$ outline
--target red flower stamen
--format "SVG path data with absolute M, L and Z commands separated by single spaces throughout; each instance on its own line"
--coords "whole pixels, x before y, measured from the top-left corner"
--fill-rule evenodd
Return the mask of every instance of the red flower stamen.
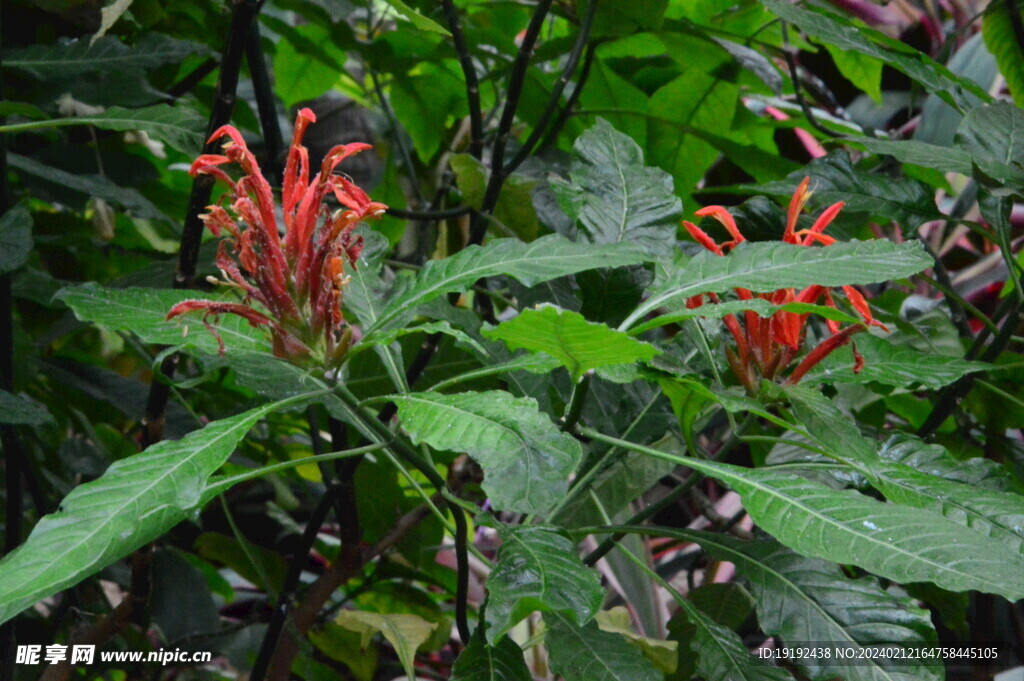
M 783 241 L 787 243 L 797 243 L 797 239 L 795 233 L 797 223 L 799 216 L 811 195 L 808 190 L 810 178 L 806 177 L 799 185 L 790 202 L 787 213 L 787 222 L 785 231 L 783 237 Z
M 316 355 L 329 366 L 339 362 L 353 338 L 340 308 L 346 283 L 345 264 L 354 267 L 361 252 L 361 239 L 352 232 L 362 220 L 381 216 L 387 207 L 375 201 L 345 177 L 332 174 L 344 159 L 371 148 L 368 144 L 356 143 L 336 146 L 323 158 L 317 178 L 311 182 L 308 150 L 301 144 L 306 128 L 317 119 L 310 109 L 302 109 L 297 116 L 283 178 L 281 206 L 285 230 L 284 239 L 279 233 L 273 192 L 239 131 L 230 125 L 219 128 L 210 138 L 210 142 L 227 137 L 222 154 L 203 154 L 191 165 L 191 175 L 207 174 L 225 183 L 230 189 L 228 208 L 215 204 L 201 218 L 215 236 L 227 235 L 218 248 L 217 264 L 229 285 L 245 293 L 241 304 L 196 299 L 174 305 L 166 319 L 194 311 L 203 311 L 203 322 L 214 334 L 223 355 L 224 343 L 208 320 L 225 313 L 244 317 L 253 327 L 270 327 L 274 355 L 302 363 Z M 234 181 L 220 166 L 236 163 L 243 171 L 243 177 Z M 324 201 L 332 194 L 345 208 L 332 216 Z
M 806 327 L 810 314 L 778 310 L 769 319 L 763 319 L 753 311 L 745 311 L 741 320 L 736 314 L 723 317 L 724 325 L 734 339 L 736 351 L 727 348 L 729 363 L 737 379 L 752 393 L 757 389 L 756 373 L 770 380 L 784 371 L 799 353 L 806 336 Z M 835 319 L 824 320 L 831 335 L 809 352 L 785 380 L 789 383 L 796 383 L 833 351 L 849 342 L 852 335 L 873 325 L 888 330 L 872 316 L 868 303 L 860 291 L 851 286 L 843 286 L 842 290 L 849 303 L 864 321 L 845 328 Z M 843 201 L 832 204 L 819 215 L 810 229 L 797 230 L 799 217 L 811 195 L 809 178 L 805 178 L 798 186 L 788 206 L 786 226 L 781 240 L 794 245 L 812 247 L 819 244 L 826 247 L 834 243 L 836 239 L 823 233 L 835 219 L 844 206 Z M 745 239 L 732 216 L 722 206 L 708 206 L 696 212 L 698 216 L 710 216 L 723 225 L 733 239 L 721 245 L 692 222 L 684 221 L 683 225 L 692 238 L 709 251 L 722 256 Z M 763 299 L 777 306 L 787 303 L 823 304 L 832 308 L 837 308 L 831 289 L 813 284 L 799 292 L 789 289 L 757 294 L 742 288 L 734 289 L 738 300 Z M 686 301 L 687 308 L 693 309 L 704 305 L 704 295 L 696 295 Z M 854 348 L 854 372 L 860 371 L 865 361 Z M 715 294 L 707 294 L 711 302 L 716 304 L 720 301 Z
M 694 214 L 701 217 L 710 216 L 721 224 L 733 238 L 735 243 L 745 241 L 745 237 L 741 234 L 735 221 L 731 215 L 723 206 L 713 205 L 700 209 Z

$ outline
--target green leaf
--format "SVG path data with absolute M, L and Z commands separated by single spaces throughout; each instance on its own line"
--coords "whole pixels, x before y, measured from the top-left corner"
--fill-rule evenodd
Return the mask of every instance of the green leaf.
M 32 228 L 33 224 L 31 215 L 25 206 L 21 204 L 16 204 L 5 212 L 0 218 L 0 274 L 5 274 L 19 269 L 27 260 L 33 248 Z
M 59 80 L 73 78 L 83 74 L 105 71 L 148 70 L 170 63 L 179 63 L 189 56 L 208 52 L 209 48 L 197 43 L 173 39 L 163 34 L 152 33 L 147 35 L 134 46 L 125 46 L 114 36 L 106 36 L 91 44 L 88 40 L 78 39 L 47 45 L 37 44 L 5 54 L 2 66 L 21 70 L 40 80 Z
M 577 626 L 587 623 L 600 608 L 604 595 L 597 572 L 583 565 L 574 543 L 551 528 L 537 526 L 501 527 L 502 544 L 498 553 L 496 565 L 486 581 L 488 596 L 486 608 L 487 638 L 492 641 L 497 640 L 534 611 L 567 615 Z
M 1024 558 L 1004 545 L 929 511 L 883 503 L 850 490 L 835 491 L 818 483 L 791 475 L 766 469 L 753 470 L 719 464 L 703 463 L 691 466 L 727 483 L 742 496 L 745 507 L 757 524 L 784 544 L 803 555 L 856 565 L 881 576 L 900 582 L 928 581 L 951 591 L 978 590 L 1016 600 L 1024 596 Z
M 756 602 L 759 627 L 767 634 L 788 641 L 811 641 L 858 649 L 877 644 L 923 644 L 936 642 L 936 635 L 928 612 L 918 607 L 913 599 L 893 595 L 883 589 L 874 577 L 846 578 L 839 566 L 823 560 L 806 558 L 772 541 L 742 541 L 720 534 L 687 530 L 668 530 L 668 536 L 696 542 L 715 559 L 734 563 L 741 577 L 747 582 Z M 834 664 L 825 659 L 805 659 L 797 661 L 811 678 L 829 678 L 836 675 L 851 681 L 943 678 L 940 669 L 917 663 L 886 666 L 883 659 L 871 658 L 863 665 Z
M 845 50 L 826 44 L 827 49 L 840 72 L 855 86 L 869 95 L 878 105 L 882 105 L 881 80 L 883 63 L 878 59 L 853 50 Z
M 592 35 L 601 37 L 627 35 L 641 29 L 658 29 L 662 24 L 664 14 L 669 4 L 668 0 L 635 0 L 628 3 L 615 2 L 609 3 L 599 3 L 596 13 L 592 31 Z
M 533 206 L 532 191 L 537 184 L 536 180 L 524 178 L 521 174 L 513 173 L 506 180 L 493 212 L 494 220 L 508 228 L 525 241 L 530 241 L 536 238 L 539 230 L 539 223 L 536 211 Z M 481 208 L 487 183 L 489 179 L 489 171 L 482 162 L 467 154 L 455 154 L 448 160 L 456 177 L 458 186 L 463 195 L 465 203 L 476 208 Z M 437 133 L 431 133 L 436 140 Z
M 660 169 L 645 167 L 641 148 L 628 136 L 619 132 L 600 117 L 595 124 L 574 142 L 568 180 L 552 179 L 551 184 L 563 209 L 571 218 L 580 224 L 584 238 L 593 243 L 634 243 L 653 256 L 671 255 L 675 248 L 675 236 L 681 213 L 681 202 L 673 193 L 672 177 Z
M 938 444 L 927 444 L 916 437 L 897 432 L 878 451 L 881 458 L 891 462 L 904 465 L 926 474 L 960 482 L 980 488 L 1004 491 L 1024 491 L 1019 481 L 1005 468 L 1001 464 L 986 458 L 978 456 L 963 460 L 956 458 L 942 446 Z
M 956 132 L 956 143 L 969 154 L 976 167 L 985 176 L 981 179 L 991 179 L 997 183 L 1010 185 L 1011 190 L 1021 191 L 1024 187 L 1024 111 L 1009 102 L 998 102 L 991 105 L 976 107 L 967 113 Z
M 365 331 L 367 336 L 385 331 L 403 324 L 417 307 L 446 293 L 467 288 L 481 278 L 505 274 L 513 277 L 527 286 L 588 269 L 638 264 L 646 258 L 637 250 L 621 245 L 594 245 L 574 243 L 558 235 L 550 235 L 526 244 L 513 238 L 490 241 L 486 246 L 471 246 L 448 258 L 430 261 L 415 277 L 405 279 L 389 297 L 376 322 Z
M 909 345 L 895 345 L 884 338 L 863 334 L 855 338 L 856 350 L 864 357 L 864 365 L 858 374 L 853 371 L 854 361 L 851 347 L 846 347 L 832 353 L 809 373 L 803 381 L 804 385 L 818 382 L 864 384 L 873 382 L 896 387 L 913 387 L 919 385 L 928 389 L 938 389 L 970 373 L 990 370 L 993 366 L 986 363 L 920 351 Z
M 592 369 L 612 365 L 629 364 L 650 359 L 661 352 L 653 346 L 637 340 L 622 332 L 613 330 L 604 325 L 587 321 L 582 315 L 550 305 L 526 309 L 510 320 L 483 331 L 485 337 L 504 341 L 511 350 L 523 348 L 533 352 L 542 352 L 555 358 L 568 369 L 574 381 Z
M 545 616 L 545 621 L 550 627 L 546 636 L 551 670 L 566 681 L 662 681 L 663 675 L 643 655 L 638 648 L 618 634 L 602 631 L 595 622 L 580 626 L 564 615 L 550 613 Z
M 465 86 L 456 63 L 452 60 L 439 63 L 427 62 L 418 64 L 413 74 L 396 73 L 388 91 L 396 117 L 409 134 L 417 153 L 424 163 L 428 163 L 442 147 L 447 137 L 448 121 L 464 115 L 467 110 Z
M 373 681 L 378 667 L 379 659 L 379 648 L 375 645 L 364 647 L 360 646 L 362 635 L 328 621 L 323 626 L 311 629 L 308 633 L 309 638 L 316 648 L 332 659 L 345 665 L 357 681 Z M 309 677 L 299 669 L 294 669 L 303 679 L 320 678 L 328 678 L 328 676 L 320 677 Z M 333 669 L 329 673 L 331 677 L 337 676 L 337 671 Z M 300 660 L 305 659 L 312 659 L 312 656 L 300 656 Z
M 1000 72 L 1005 78 L 1007 86 L 1017 106 L 1024 106 L 1024 65 L 1021 60 L 1021 49 L 1014 32 L 1012 23 L 1010 19 L 1008 2 L 996 2 L 990 4 L 984 14 L 982 24 L 982 34 L 985 45 L 995 58 Z
M 5 101 L 0 103 L 0 116 L 7 117 L 11 116 L 22 117 L 31 120 L 35 120 L 46 119 L 48 116 L 45 111 L 34 105 L 24 102 L 17 102 Z
M 775 305 L 762 298 L 752 298 L 748 300 L 734 300 L 721 303 L 707 303 L 695 308 L 687 308 L 659 316 L 631 328 L 628 334 L 635 336 L 651 329 L 695 318 L 719 318 L 745 311 L 753 311 L 763 318 L 768 318 L 781 311 L 803 314 L 815 314 L 823 318 L 854 324 L 864 323 L 862 319 L 837 309 L 823 305 L 793 302 Z
M 0 560 L 0 622 L 7 621 L 36 602 L 80 581 L 163 534 L 198 511 L 205 500 L 203 494 L 208 478 L 225 462 L 245 435 L 258 420 L 273 411 L 309 400 L 308 395 L 262 406 L 232 417 L 213 422 L 177 441 L 164 441 L 150 447 L 142 453 L 114 462 L 100 478 L 77 487 L 64 498 L 58 511 L 41 519 L 23 545 Z
M 101 287 L 93 281 L 82 285 L 63 289 L 54 297 L 69 306 L 80 320 L 96 323 L 112 330 L 133 332 L 147 343 L 187 347 L 211 355 L 217 354 L 219 349 L 216 339 L 202 326 L 200 314 L 182 317 L 169 321 L 165 319 L 167 312 L 178 302 L 196 298 L 196 291 L 137 288 L 113 289 Z M 249 326 L 247 321 L 233 315 L 224 315 L 215 326 L 228 349 L 242 351 L 267 351 L 270 342 L 264 333 Z
M 738 635 L 730 629 L 716 622 L 689 603 L 685 601 L 680 613 L 692 628 L 691 651 L 697 657 L 696 670 L 700 677 L 720 681 L 787 681 L 792 678 L 789 673 L 782 669 L 768 665 L 752 656 Z
M 273 61 L 274 85 L 275 91 L 285 105 L 290 107 L 307 100 L 314 99 L 324 94 L 340 79 L 346 55 L 335 43 L 334 37 L 328 29 L 316 23 L 310 23 L 295 27 L 286 24 L 280 28 L 281 37 L 276 43 Z M 278 29 L 278 25 L 273 23 L 273 28 Z
M 731 128 L 740 94 L 739 86 L 715 74 L 709 73 L 699 68 L 688 68 L 680 75 L 657 90 L 650 98 L 647 137 L 647 160 L 672 173 L 676 190 L 686 198 L 696 187 L 708 169 L 720 156 L 719 150 L 701 136 L 711 135 L 723 138 L 733 134 Z M 712 43 L 708 43 L 707 50 L 719 49 Z
M 114 205 L 119 206 L 136 217 L 171 222 L 170 218 L 161 211 L 137 190 L 119 186 L 104 175 L 82 175 L 69 172 L 43 164 L 31 158 L 12 153 L 8 153 L 9 166 L 20 173 L 24 173 L 92 197 L 100 198 Z
M 969 155 L 961 149 L 937 145 L 915 140 L 890 140 L 859 136 L 847 138 L 848 140 L 862 146 L 872 153 L 891 156 L 904 163 L 917 165 L 945 172 L 954 172 L 969 176 L 971 172 L 971 160 Z
M 186 106 L 174 106 L 158 105 L 134 109 L 128 109 L 121 107 L 112 107 L 100 114 L 69 119 L 61 119 L 77 123 L 91 124 L 103 129 L 122 131 L 129 130 L 142 130 L 153 137 L 190 156 L 198 154 L 203 147 L 206 122 L 195 110 Z
M 750 186 L 754 191 L 776 196 L 787 201 L 805 177 L 810 177 L 813 191 L 811 203 L 819 207 L 842 201 L 846 203 L 840 216 L 852 213 L 861 213 L 887 221 L 894 220 L 916 229 L 922 222 L 945 217 L 937 210 L 933 192 L 921 182 L 910 178 L 897 178 L 882 174 L 863 171 L 853 166 L 847 152 L 835 152 L 827 156 L 815 159 L 783 180 Z
M 745 45 L 718 37 L 712 37 L 715 43 L 727 51 L 736 61 L 742 67 L 754 75 L 762 82 L 778 97 L 782 94 L 783 79 L 777 67 L 765 56 L 760 52 Z
M 805 386 L 785 386 L 782 390 L 792 404 L 795 421 L 803 425 L 806 429 L 808 435 L 815 440 L 824 451 L 831 452 L 836 459 L 856 465 L 861 463 L 868 464 L 877 460 L 875 443 L 862 435 L 855 420 L 851 419 L 819 391 Z
M 44 407 L 32 401 L 26 397 L 13 394 L 5 390 L 0 390 L 0 423 L 11 425 L 40 425 L 52 422 L 52 417 Z
M 637 445 L 630 445 L 635 449 L 694 469 L 724 482 L 741 495 L 745 508 L 758 525 L 785 545 L 803 555 L 861 567 L 880 576 L 902 583 L 926 581 L 951 591 L 978 590 L 1016 600 L 1024 596 L 1024 556 L 1005 545 L 931 511 L 885 503 L 851 490 L 835 491 L 819 483 L 769 468 L 752 469 L 673 455 Z
M 802 288 L 812 285 L 833 286 L 875 283 L 909 276 L 930 266 L 933 262 L 918 241 L 896 244 L 887 240 L 863 241 L 838 242 L 825 248 L 815 248 L 776 242 L 741 243 L 725 258 L 710 252 L 702 252 L 681 267 L 672 272 L 651 292 L 651 296 L 620 325 L 620 330 L 628 329 L 639 318 L 671 301 L 682 300 L 700 293 L 720 293 L 739 287 L 761 292 L 785 288 Z
M 234 537 L 215 532 L 205 532 L 195 539 L 194 548 L 202 558 L 222 564 L 242 577 L 275 596 L 279 593 L 286 578 L 288 567 L 282 555 L 274 551 L 252 543 L 243 537 Z M 211 494 L 208 487 L 204 492 L 204 498 L 208 498 Z
M 533 677 L 523 657 L 523 651 L 513 640 L 504 635 L 490 646 L 478 631 L 455 661 L 452 668 L 451 681 L 532 681 Z
M 439 24 L 421 14 L 414 9 L 409 7 L 403 0 L 385 0 L 399 18 L 412 23 L 418 30 L 436 33 L 446 36 L 450 36 L 450 32 L 445 28 Z
M 581 494 L 558 514 L 552 517 L 552 521 L 564 527 L 577 527 L 582 525 L 600 523 L 604 513 L 613 517 L 666 476 L 672 473 L 671 464 L 632 452 L 629 452 L 597 477 L 589 487 L 593 494 Z M 670 442 L 674 439 L 674 435 L 669 435 L 666 439 Z
M 361 648 L 365 649 L 369 644 L 374 634 L 378 632 L 392 645 L 409 679 L 416 678 L 414 663 L 416 650 L 429 640 L 438 623 L 429 621 L 417 615 L 407 614 L 380 614 L 366 611 L 342 610 L 335 619 L 336 624 L 361 634 L 362 638 Z
M 531 398 L 516 398 L 503 390 L 442 395 L 435 393 L 417 393 L 389 397 L 397 404 L 402 426 L 417 444 L 423 442 L 438 449 L 467 453 L 481 465 L 485 473 L 484 487 L 495 509 L 537 514 L 543 514 L 566 493 L 569 477 L 582 457 L 582 448 L 576 439 L 559 431 L 546 415 L 538 411 L 536 401 Z
M 189 155 L 197 155 L 201 149 L 204 141 L 203 132 L 207 123 L 195 110 L 185 106 L 174 107 L 163 105 L 130 109 L 114 106 L 99 114 L 44 120 L 25 123 L 0 126 L 2 132 L 13 132 L 76 125 L 93 125 L 103 129 L 123 131 L 141 130 L 156 138 Z
M 837 48 L 856 52 L 882 61 L 921 84 L 927 91 L 935 93 L 952 105 L 966 110 L 974 105 L 971 94 L 985 101 L 991 101 L 991 97 L 975 83 L 957 76 L 944 66 L 912 47 L 873 29 L 853 24 L 848 18 L 809 4 L 791 4 L 785 0 L 764 0 L 764 5 L 775 15 L 794 24 L 807 34 Z
M 998 541 L 1020 553 L 1024 553 L 1024 496 L 1016 493 L 983 488 L 926 474 L 900 464 L 878 462 L 868 467 L 871 483 L 892 502 L 912 507 L 933 510 L 957 523 Z
M 435 322 L 427 322 L 413 326 L 394 329 L 384 334 L 380 334 L 371 338 L 370 343 L 362 343 L 354 348 L 353 353 L 358 350 L 380 345 L 388 345 L 396 341 L 401 337 L 408 335 L 421 333 L 426 334 L 442 333 L 450 336 L 463 345 L 474 350 L 483 355 L 488 354 L 478 341 L 465 332 L 455 328 L 448 321 L 437 321 Z
M 585 109 L 611 110 L 624 113 L 607 113 L 603 114 L 617 129 L 627 134 L 642 146 L 646 144 L 647 134 L 647 124 L 644 118 L 648 108 L 648 95 L 629 80 L 619 75 L 602 56 L 608 48 L 607 44 L 594 51 L 598 56 L 594 61 L 590 77 L 579 99 L 581 106 Z

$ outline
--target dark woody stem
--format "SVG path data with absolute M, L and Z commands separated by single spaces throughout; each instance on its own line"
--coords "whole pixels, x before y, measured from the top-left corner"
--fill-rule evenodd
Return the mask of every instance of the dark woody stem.
M 216 95 L 207 128 L 208 135 L 229 121 L 233 110 L 246 37 L 262 3 L 258 0 L 234 0 L 230 29 L 222 57 Z M 132 557 L 132 576 L 129 594 L 115 610 L 75 634 L 71 642 L 101 644 L 131 622 L 141 622 L 148 602 L 150 587 L 151 545 L 134 553 Z M 203 224 L 199 217 L 209 202 L 214 180 L 213 176 L 201 175 L 194 180 L 180 243 L 178 264 L 172 285 L 178 289 L 191 287 L 196 271 Z M 170 395 L 170 384 L 155 377 L 151 384 L 143 420 L 142 443 L 143 449 L 163 438 L 164 415 Z M 48 668 L 42 677 L 47 681 L 63 681 L 71 675 L 71 665 L 66 661 Z M 172 376 L 178 362 L 177 354 L 171 353 L 162 361 L 160 371 L 166 377 Z M 202 152 L 209 153 L 217 150 L 209 142 Z
M 453 42 L 466 83 L 466 90 L 467 102 L 469 110 L 470 134 L 469 153 L 478 160 L 482 157 L 484 129 L 479 90 L 479 80 L 464 35 L 458 13 L 452 0 L 442 0 L 442 6 Z
M 21 543 L 23 515 L 22 476 L 28 467 L 20 436 L 15 426 L 3 425 L 0 429 L 0 437 L 4 452 L 5 488 L 5 517 L 3 556 L 13 550 Z M 12 272 L 0 273 L 0 388 L 9 391 L 13 390 L 14 368 L 14 358 Z M 15 659 L 15 620 L 11 620 L 0 627 L 0 668 L 13 671 Z M 5 214 L 10 208 L 8 181 L 6 134 L 0 134 L 0 215 Z M 0 102 L 3 102 L 3 80 L 0 76 Z M 5 121 L 0 116 L 0 126 Z
M 282 161 L 284 144 L 276 110 L 274 94 L 265 57 L 262 48 L 258 21 L 252 21 L 250 27 L 245 46 L 245 55 L 254 89 L 267 161 L 264 165 L 264 174 L 272 185 L 278 185 L 282 180 Z
M 561 74 L 551 91 L 547 104 L 530 135 L 512 159 L 503 169 L 503 173 L 507 175 L 512 173 L 531 153 L 544 134 L 549 121 L 556 111 L 563 92 L 576 68 L 583 53 L 588 44 L 591 29 L 599 0 L 590 0 L 586 11 L 580 24 L 579 33 Z
M 230 121 L 236 98 L 236 93 L 245 45 L 250 28 L 262 4 L 257 0 L 235 0 L 230 28 L 222 58 L 215 99 L 207 127 L 207 136 Z M 194 179 L 180 241 L 178 264 L 172 284 L 175 289 L 192 288 L 195 275 L 204 224 L 199 217 L 209 204 L 215 179 L 212 175 L 200 174 Z M 163 435 L 164 414 L 170 395 L 170 383 L 155 378 L 151 384 L 143 421 L 143 448 L 161 440 Z M 171 377 L 178 363 L 178 355 L 172 352 L 162 361 L 159 376 Z M 216 144 L 207 142 L 202 153 L 213 153 L 217 151 Z
M 525 32 L 513 66 L 505 102 L 492 149 L 490 163 L 490 177 L 486 186 L 480 210 L 474 214 L 470 229 L 469 244 L 481 244 L 486 233 L 489 217 L 493 212 L 506 177 L 504 157 L 532 53 L 544 21 L 554 0 L 540 0 Z

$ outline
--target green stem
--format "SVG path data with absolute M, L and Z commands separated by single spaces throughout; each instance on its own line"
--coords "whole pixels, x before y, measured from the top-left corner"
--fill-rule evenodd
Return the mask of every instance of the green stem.
M 590 437 L 608 442 L 612 441 L 619 446 L 663 459 L 695 469 L 684 483 L 675 488 L 667 496 L 632 516 L 626 523 L 636 525 L 649 519 L 664 509 L 672 505 L 703 479 L 703 474 L 695 471 L 704 468 L 706 473 L 715 469 L 708 464 L 725 459 L 740 442 L 741 435 L 754 421 L 753 416 L 748 416 L 729 437 L 719 450 L 706 460 L 674 455 L 630 442 L 609 437 L 587 428 L 579 428 L 580 432 Z M 615 547 L 616 543 L 625 535 L 621 533 L 616 533 L 606 539 L 593 551 L 585 557 L 584 562 L 588 565 L 593 565 Z
M 232 476 L 219 479 L 208 486 L 204 492 L 204 496 L 215 496 L 221 494 L 237 484 L 282 471 L 304 465 L 324 462 L 353 457 L 380 450 L 386 447 L 386 443 L 380 442 L 358 448 L 316 455 L 269 465 Z
M 976 378 L 974 382 L 994 393 L 1003 399 L 1012 403 L 1020 407 L 1024 407 L 1024 401 L 1017 397 L 1005 391 L 1004 391 L 988 381 Z
M 584 377 L 573 386 L 573 390 L 563 416 L 561 427 L 562 431 L 571 432 L 578 422 L 582 414 L 583 405 L 590 386 L 591 378 L 591 374 L 584 374 Z
M 625 455 L 626 451 L 618 447 L 610 447 L 595 464 L 587 469 L 583 474 L 576 478 L 568 492 L 547 515 L 548 521 L 554 521 L 558 516 L 562 512 L 574 502 L 580 494 L 587 490 L 600 474 L 614 465 Z M 624 436 L 628 436 L 648 412 L 653 405 L 658 396 L 657 392 L 654 397 L 647 403 L 641 413 L 637 415 L 626 430 Z
M 943 293 L 949 300 L 954 302 L 978 320 L 983 325 L 993 333 L 998 333 L 999 329 L 996 325 L 990 318 L 948 286 L 937 280 L 922 273 L 916 276 L 918 276 Z
M 390 431 L 387 426 L 372 415 L 365 414 L 359 400 L 344 384 L 339 382 L 335 385 L 336 393 L 347 408 L 354 424 L 367 439 L 386 443 L 383 451 L 401 458 L 421 472 L 442 495 L 455 523 L 453 534 L 454 538 L 457 567 L 456 612 L 456 623 L 462 641 L 468 644 L 472 633 L 468 623 L 468 583 L 469 575 L 468 552 L 468 528 L 465 514 L 461 508 L 449 500 L 445 493 L 452 493 L 445 480 L 432 465 L 411 446 L 407 444 Z

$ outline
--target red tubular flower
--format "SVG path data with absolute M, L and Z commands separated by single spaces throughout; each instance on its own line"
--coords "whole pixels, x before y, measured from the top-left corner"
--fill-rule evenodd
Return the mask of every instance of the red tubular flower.
M 194 311 L 202 311 L 204 325 L 216 335 L 222 355 L 225 346 L 207 319 L 227 313 L 243 317 L 254 327 L 267 326 L 270 330 L 274 355 L 297 362 L 320 360 L 327 366 L 336 364 L 347 350 L 352 336 L 340 308 L 347 280 L 344 271 L 345 261 L 354 267 L 362 248 L 361 239 L 353 235 L 354 228 L 365 219 L 381 217 L 387 206 L 371 200 L 364 191 L 333 170 L 345 159 L 371 147 L 361 143 L 336 146 L 327 153 L 316 176 L 311 179 L 308 150 L 301 143 L 307 127 L 317 119 L 311 110 L 303 108 L 297 116 L 283 178 L 281 197 L 284 238 L 279 231 L 273 192 L 237 128 L 223 125 L 209 139 L 227 138 L 222 154 L 203 154 L 193 163 L 190 175 L 211 175 L 229 186 L 228 207 L 212 204 L 201 218 L 215 236 L 225 236 L 219 246 L 216 262 L 225 280 L 216 282 L 237 288 L 244 295 L 241 304 L 189 299 L 172 307 L 166 319 Z M 236 163 L 244 174 L 236 182 L 220 166 Z M 331 195 L 343 206 L 332 215 L 326 202 Z
M 730 367 L 737 378 L 750 392 L 757 392 L 758 376 L 770 380 L 780 376 L 793 361 L 804 343 L 808 313 L 778 311 L 766 320 L 751 311 L 746 311 L 742 320 L 731 314 L 723 317 L 724 325 L 735 340 L 736 350 L 728 349 Z M 830 335 L 813 348 L 789 375 L 785 382 L 795 384 L 832 352 L 850 342 L 853 335 L 873 325 L 886 329 L 873 316 L 863 293 L 851 286 L 842 286 L 842 290 L 847 300 L 864 322 L 843 328 L 834 320 L 826 319 Z M 809 247 L 819 244 L 829 246 L 835 242 L 834 238 L 823 233 L 843 208 L 843 202 L 835 203 L 824 210 L 810 229 L 797 230 L 798 219 L 810 196 L 809 178 L 805 178 L 798 187 L 789 204 L 786 224 L 782 239 L 786 243 Z M 696 212 L 698 216 L 711 216 L 725 228 L 733 240 L 720 244 L 693 223 L 684 221 L 683 225 L 694 240 L 713 253 L 724 256 L 734 247 L 745 240 L 734 219 L 723 206 L 708 206 Z M 823 304 L 836 309 L 832 291 L 825 286 L 813 285 L 798 292 L 791 288 L 756 294 L 741 288 L 734 289 L 740 301 L 760 298 L 776 305 L 791 303 Z M 703 305 L 706 297 L 699 295 L 687 300 L 687 307 L 692 309 Z M 854 346 L 855 372 L 859 372 L 863 366 L 863 360 Z M 719 303 L 718 296 L 708 294 L 713 305 Z

